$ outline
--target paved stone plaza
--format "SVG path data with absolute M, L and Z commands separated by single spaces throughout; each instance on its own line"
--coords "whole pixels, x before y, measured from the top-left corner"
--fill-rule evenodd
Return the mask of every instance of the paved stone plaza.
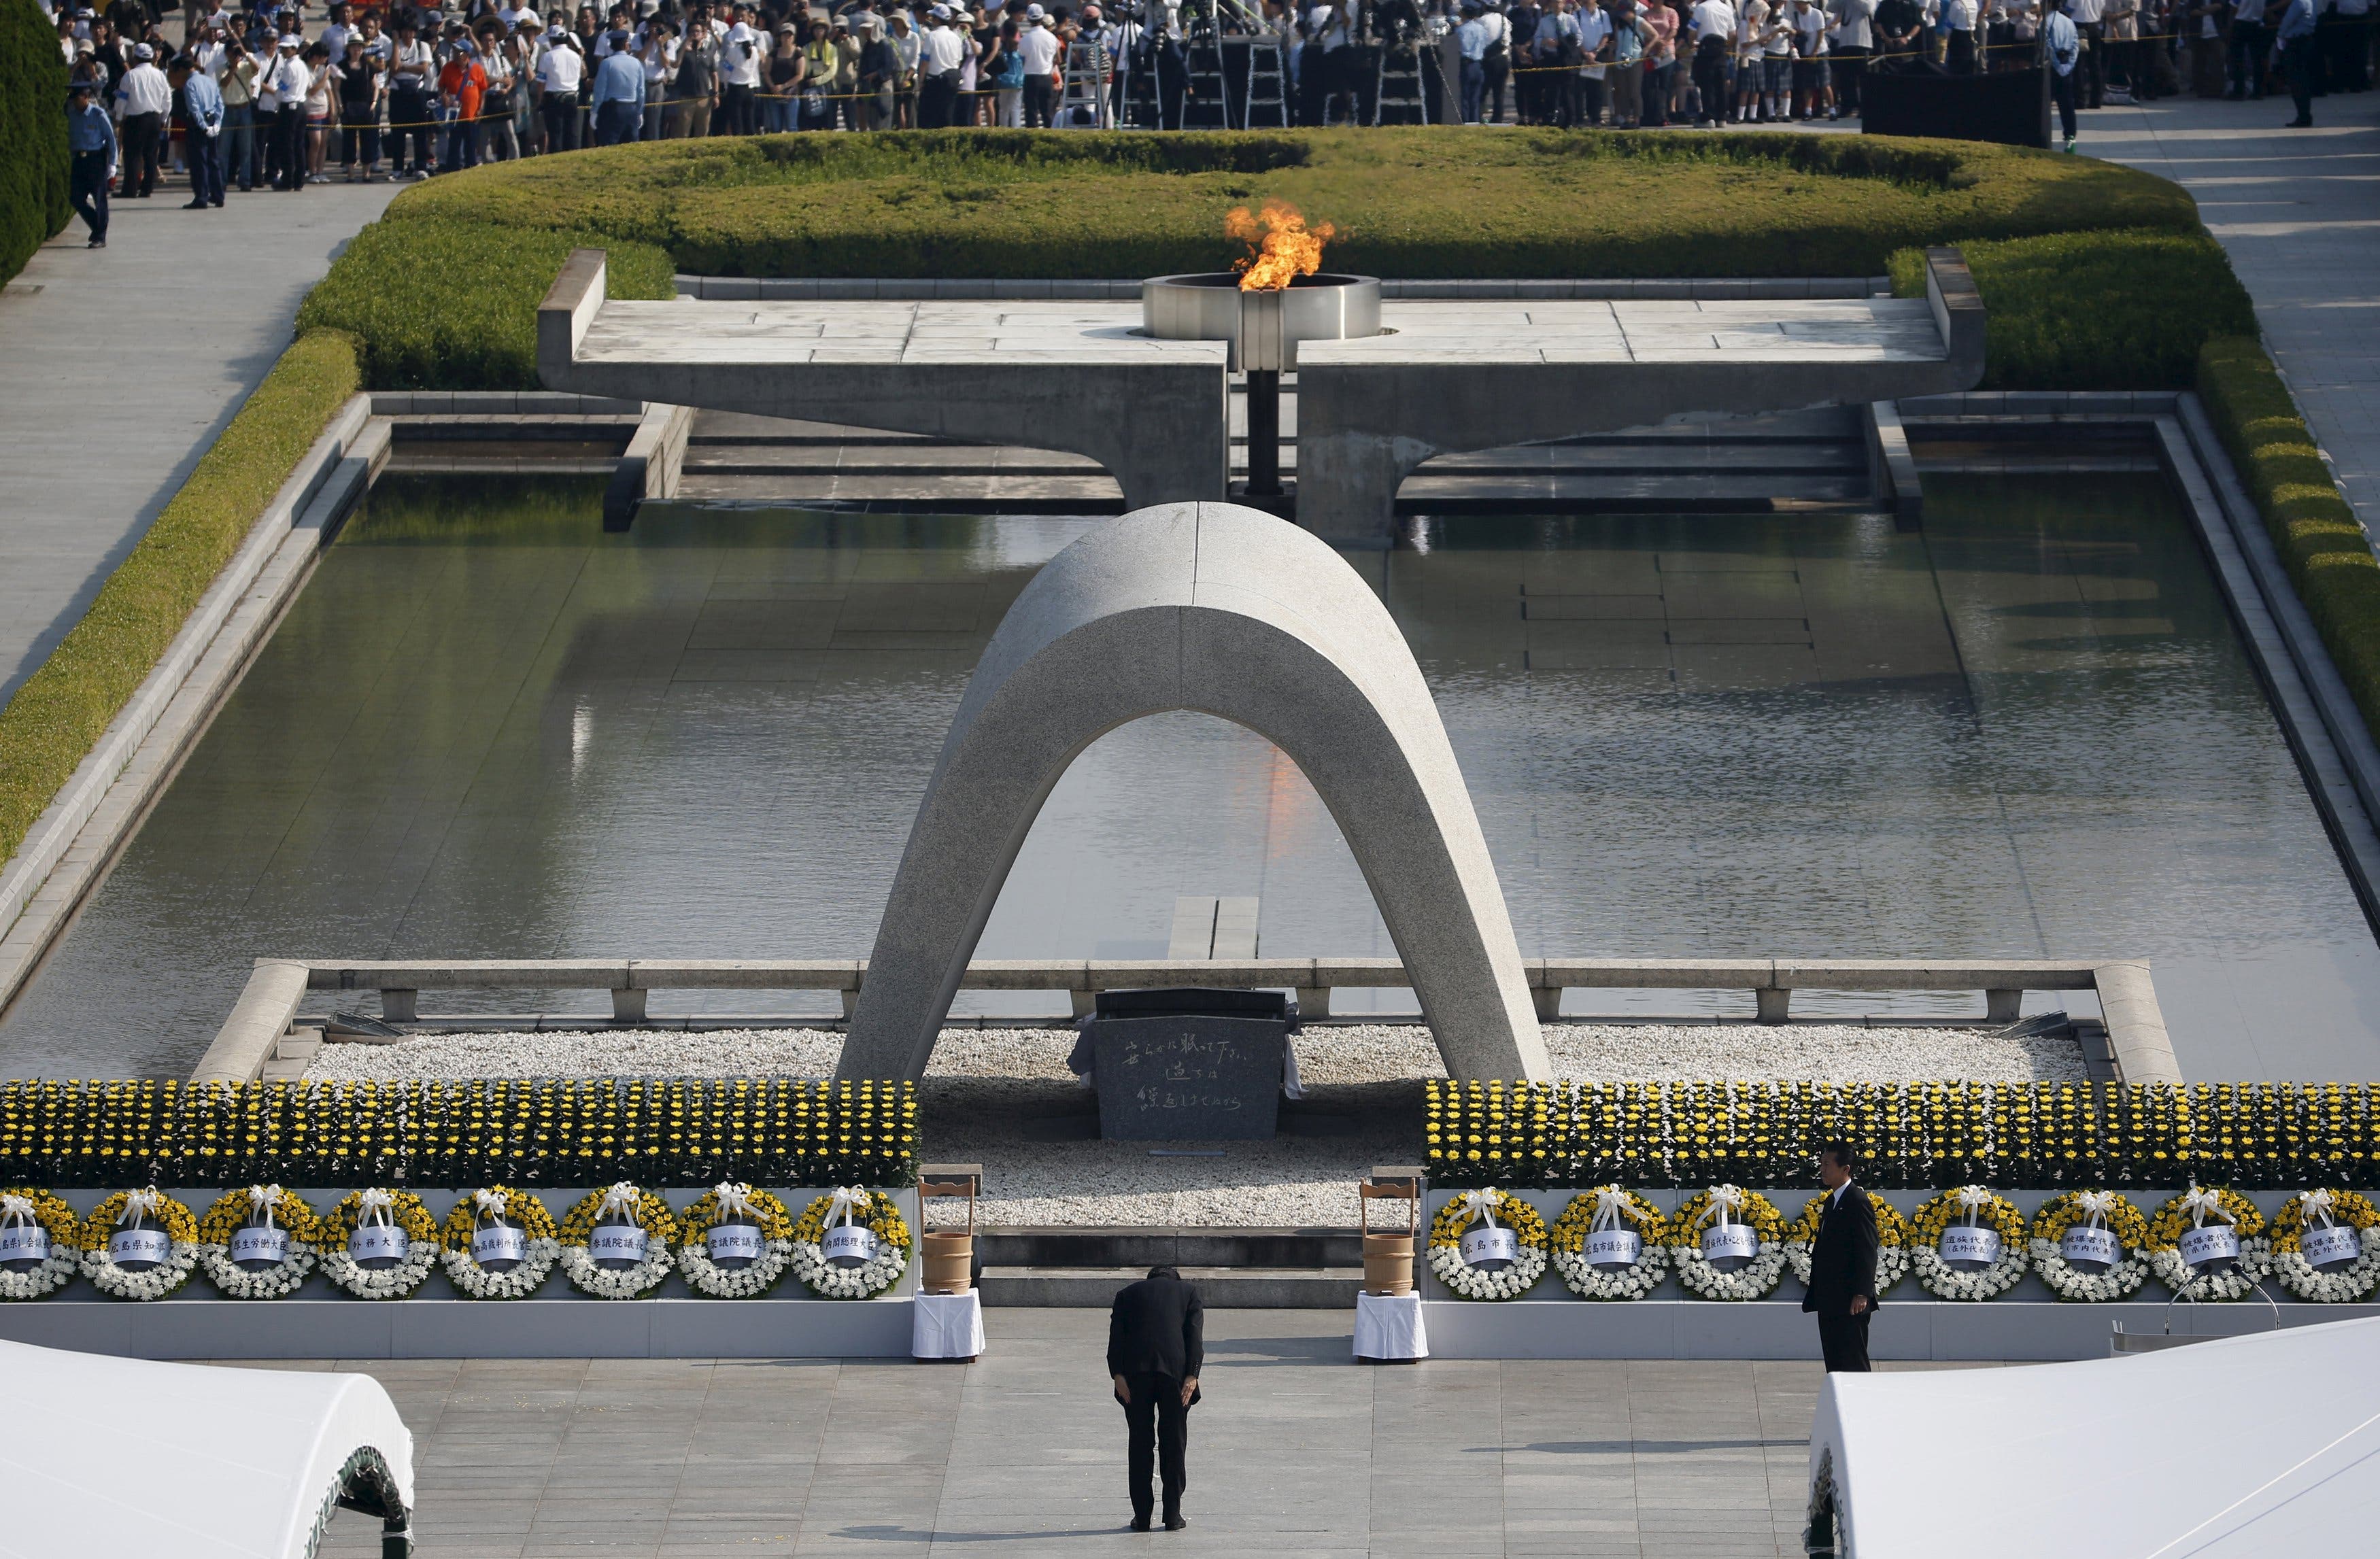
M 343 1361 L 385 1384 L 416 1436 L 419 1552 L 429 1559 L 542 1559 L 549 1555 L 943 1555 L 1288 1553 L 1303 1556 L 1655 1555 L 1689 1559 L 1799 1554 L 1809 1427 L 1821 1374 L 1815 1362 L 1439 1361 L 1376 1369 L 1349 1363 L 1349 1316 L 1318 1311 L 1210 1311 L 1203 1403 L 1194 1416 L 1187 1532 L 1125 1533 L 1122 1425 L 1103 1378 L 1103 1311 L 988 1311 L 989 1353 L 972 1367 L 901 1362 L 639 1360 Z M 378 1523 L 343 1514 L 323 1553 L 376 1553 Z
M 2080 151 L 2170 178 L 2188 189 L 2254 301 L 2265 338 L 2347 496 L 2367 528 L 2380 523 L 2380 272 L 2372 262 L 2380 236 L 2380 103 L 2370 93 L 2320 99 L 2313 130 L 2283 129 L 2289 102 L 2224 103 L 2176 98 L 2143 107 L 2112 107 L 2084 115 Z
M 79 220 L 42 248 L 0 297 L 0 701 L 46 658 L 285 349 L 298 305 L 356 232 L 377 216 L 401 185 L 320 186 L 301 203 L 249 195 L 219 213 L 182 211 L 187 187 L 172 183 L 150 199 L 115 201 L 108 249 L 87 251 Z

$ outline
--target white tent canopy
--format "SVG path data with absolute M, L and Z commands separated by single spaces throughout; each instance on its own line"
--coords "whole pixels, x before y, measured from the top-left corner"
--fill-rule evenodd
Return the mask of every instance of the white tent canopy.
M 1829 1376 L 1820 1396 L 1810 1444 L 1813 1493 L 1829 1477 L 1846 1559 L 1951 1559 L 2025 1553 L 2092 1554 L 2096 1559 L 2219 1559 L 2368 1552 L 2380 1527 L 2380 1318 L 2296 1327 L 2123 1358 L 2016 1368 Z
M 173 1555 L 179 1559 L 307 1559 L 321 1536 L 320 1525 L 342 1493 L 377 1505 L 391 1489 L 407 1512 L 413 1499 L 412 1440 L 383 1387 L 363 1375 L 221 1368 L 120 1359 L 0 1342 L 0 1485 L 11 1495 L 0 1530 L 0 1554 L 15 1559 Z

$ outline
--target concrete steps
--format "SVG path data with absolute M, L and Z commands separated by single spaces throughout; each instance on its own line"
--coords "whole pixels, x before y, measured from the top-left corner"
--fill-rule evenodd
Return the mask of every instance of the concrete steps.
M 1105 1309 L 1120 1287 L 1145 1275 L 1151 1265 L 1172 1264 L 1200 1287 L 1203 1301 L 1211 1308 L 1352 1309 L 1363 1278 L 1361 1237 L 1354 1230 L 1320 1228 L 988 1227 L 977 1232 L 978 1284 L 988 1306 Z
M 1208 1309 L 1313 1309 L 1353 1310 L 1363 1283 L 1362 1267 L 1269 1270 L 1183 1266 L 1181 1275 L 1196 1285 Z M 1148 1268 L 1056 1268 L 986 1266 L 977 1281 L 987 1307 L 1107 1309 L 1121 1287 L 1146 1275 Z
M 1686 424 L 1439 457 L 1410 477 L 1398 497 L 1401 511 L 1449 514 L 1524 510 L 1545 513 L 1645 512 L 1760 513 L 1784 509 L 1857 509 L 1874 505 L 1863 412 L 1857 408 L 1825 408 L 1706 424 Z M 703 411 L 693 424 L 679 496 L 690 501 L 980 511 L 1111 514 L 1122 508 L 1121 489 L 1096 464 L 1079 455 L 1013 446 L 985 446 L 808 421 Z M 1294 393 L 1283 395 L 1281 470 L 1293 479 L 1296 469 Z M 1232 457 L 1234 478 L 1245 475 L 1245 407 L 1235 393 Z

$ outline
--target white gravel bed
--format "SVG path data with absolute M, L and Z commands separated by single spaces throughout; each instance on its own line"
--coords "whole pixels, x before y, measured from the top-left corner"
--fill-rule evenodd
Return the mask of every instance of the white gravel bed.
M 1410 1162 L 1419 1134 L 1418 1102 L 1402 1082 L 1445 1075 L 1426 1028 L 1412 1023 L 1314 1027 L 1295 1041 L 1307 1113 L 1334 1118 L 1340 1131 L 1241 1143 L 1159 1145 L 1050 1137 L 1095 1122 L 1095 1105 L 1063 1064 L 1075 1038 L 1069 1029 L 947 1029 L 921 1089 L 927 1156 L 986 1165 L 978 1219 L 994 1225 L 1168 1227 L 1352 1226 L 1357 1218 L 1354 1182 L 1378 1163 Z M 2079 1080 L 2085 1075 L 2079 1049 L 2070 1040 L 2011 1037 L 1979 1030 L 1830 1025 L 1631 1025 L 1558 1022 L 1544 1030 L 1557 1077 L 1585 1080 Z M 513 1076 L 826 1077 L 844 1038 L 838 1030 L 457 1033 L 421 1036 L 392 1044 L 325 1044 L 308 1069 L 309 1079 L 445 1079 Z
M 1557 1078 L 1599 1081 L 1710 1079 L 1850 1082 L 1896 1080 L 2080 1081 L 2086 1075 L 2079 1047 L 2063 1037 L 2011 1037 L 1979 1029 L 1863 1027 L 1856 1025 L 1640 1025 L 1557 1022 L 1543 1031 Z M 821 1077 L 831 1073 L 844 1036 L 837 1030 L 783 1030 L 497 1033 L 424 1035 L 391 1044 L 325 1044 L 307 1069 L 308 1078 L 430 1080 L 498 1076 Z M 1316 1085 L 1445 1076 L 1428 1032 L 1418 1023 L 1310 1027 L 1294 1041 L 1302 1079 Z M 952 1029 L 943 1033 L 928 1076 L 1070 1081 L 1064 1063 L 1075 1037 L 1068 1029 Z

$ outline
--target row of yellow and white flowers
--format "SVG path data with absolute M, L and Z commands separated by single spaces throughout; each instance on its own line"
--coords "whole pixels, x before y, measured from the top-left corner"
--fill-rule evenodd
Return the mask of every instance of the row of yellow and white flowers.
M 1907 1215 L 1871 1193 L 1880 1238 L 1876 1288 L 1882 1294 L 1908 1275 L 1935 1298 L 1974 1302 L 2004 1295 L 2033 1271 L 2061 1301 L 2107 1302 L 2131 1297 L 2152 1275 L 2171 1292 L 2216 1301 L 2246 1298 L 2269 1275 L 2298 1299 L 2322 1303 L 2359 1302 L 2380 1289 L 2380 1209 L 2360 1192 L 2331 1187 L 2296 1194 L 2270 1222 L 2239 1191 L 2192 1186 L 2147 1215 L 2119 1191 L 2070 1190 L 2046 1201 L 2029 1222 L 2008 1197 L 1983 1186 L 1956 1187 L 1931 1197 Z M 1791 1222 L 1762 1193 L 1732 1185 L 1710 1186 L 1668 1215 L 1642 1194 L 1614 1184 L 1577 1192 L 1549 1226 L 1534 1206 L 1511 1191 L 1489 1188 L 1456 1193 L 1431 1222 L 1428 1268 L 1458 1298 L 1503 1301 L 1529 1293 L 1550 1263 L 1569 1291 L 1593 1300 L 1621 1301 L 1647 1297 L 1672 1270 L 1689 1294 L 1723 1302 L 1759 1299 L 1775 1290 L 1787 1269 L 1806 1284 L 1825 1195 L 1813 1196 Z
M 798 1219 L 771 1192 L 739 1182 L 720 1183 L 678 1214 L 655 1191 L 625 1181 L 584 1194 L 557 1222 L 534 1192 L 506 1185 L 480 1188 L 459 1198 L 442 1225 L 414 1191 L 392 1188 L 358 1189 L 319 1215 L 293 1192 L 274 1184 L 234 1189 L 200 1214 L 156 1187 L 114 1192 L 83 1218 L 53 1191 L 27 1187 L 0 1189 L 0 1301 L 42 1299 L 81 1275 L 109 1297 L 145 1302 L 171 1296 L 200 1272 L 226 1298 L 272 1300 L 297 1292 L 318 1268 L 341 1290 L 365 1299 L 406 1299 L 442 1267 L 458 1292 L 474 1299 L 510 1299 L 534 1295 L 557 1265 L 578 1290 L 601 1299 L 650 1297 L 674 1272 L 698 1295 L 733 1299 L 769 1294 L 789 1274 L 823 1299 L 869 1299 L 894 1287 L 912 1260 L 912 1234 L 891 1192 L 844 1187 L 815 1197 Z

